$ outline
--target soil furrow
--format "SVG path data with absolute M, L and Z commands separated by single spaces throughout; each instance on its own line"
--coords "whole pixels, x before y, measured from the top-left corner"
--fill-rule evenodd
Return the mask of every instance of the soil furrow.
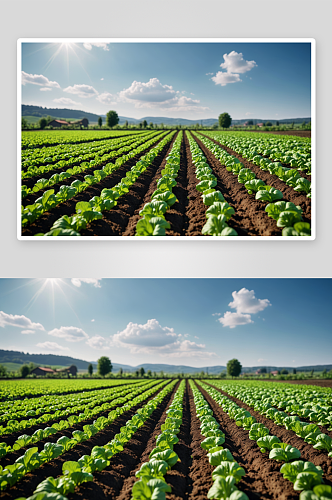
M 151 197 L 154 192 L 157 188 L 157 183 L 161 176 L 161 172 L 164 168 L 166 164 L 166 159 L 172 149 L 174 143 L 178 134 L 175 134 L 170 144 L 166 145 L 168 146 L 166 154 L 164 154 L 163 159 L 156 170 L 151 166 L 142 174 L 138 180 L 142 183 L 146 184 L 150 181 L 148 188 L 143 196 L 139 201 L 139 205 L 136 204 L 136 207 L 129 219 L 127 224 L 122 234 L 124 236 L 134 236 L 136 231 L 136 225 L 138 221 L 141 217 L 139 213 L 143 208 L 145 204 L 151 202 Z M 131 187 L 135 188 L 135 185 Z
M 287 186 L 287 184 L 279 179 L 276 175 L 271 175 L 270 173 L 263 170 L 258 166 L 249 161 L 233 150 L 213 139 L 209 137 L 205 136 L 210 140 L 229 153 L 239 159 L 246 169 L 247 167 L 256 174 L 257 178 L 263 180 L 268 185 L 270 185 L 279 190 L 283 193 L 283 199 L 293 203 L 296 205 L 300 205 L 303 211 L 302 217 L 305 222 L 310 222 L 311 218 L 311 202 L 309 198 L 307 198 L 305 194 L 296 192 L 291 186 Z M 247 193 L 247 191 L 244 187 L 245 192 Z
M 104 430 L 99 432 L 88 440 L 75 446 L 72 450 L 66 452 L 56 459 L 43 465 L 34 471 L 25 475 L 18 483 L 5 491 L 1 493 L 1 499 L 7 500 L 14 500 L 20 497 L 27 497 L 31 495 L 39 483 L 50 476 L 56 477 L 62 474 L 62 466 L 65 461 L 76 461 L 84 454 L 90 455 L 91 451 L 94 446 L 102 446 L 112 440 L 115 434 L 119 433 L 121 427 L 125 425 L 127 421 L 136 413 L 137 409 L 145 405 L 150 400 L 155 397 L 161 389 L 158 389 L 153 395 L 120 416 L 109 426 Z M 84 499 L 86 486 L 92 483 L 84 483 Z M 116 458 L 120 455 L 116 455 L 113 460 L 116 462 Z
M 175 135 L 172 141 L 164 146 L 152 163 L 138 178 L 134 184 L 130 187 L 129 192 L 123 195 L 119 198 L 118 203 L 112 210 L 103 212 L 103 219 L 96 220 L 89 224 L 85 230 L 81 231 L 81 236 L 119 236 L 124 235 L 130 220 L 134 221 L 133 215 L 142 208 L 142 201 L 146 195 L 151 184 L 151 179 L 155 180 L 152 184 L 156 185 L 156 176 L 159 169 L 161 170 L 161 165 L 170 150 L 175 139 Z M 140 217 L 136 216 L 138 221 Z
M 255 417 L 258 422 L 262 423 L 270 430 L 270 434 L 278 437 L 283 442 L 285 442 L 298 449 L 301 453 L 301 459 L 309 461 L 322 467 L 324 472 L 324 480 L 326 484 L 332 485 L 332 458 L 327 457 L 327 452 L 314 449 L 312 445 L 308 444 L 301 438 L 296 435 L 293 431 L 285 429 L 284 427 L 276 425 L 272 420 L 268 419 L 240 400 L 213 386 L 213 387 L 243 408 L 249 411 L 251 415 Z M 272 459 L 271 462 L 275 462 Z
M 278 228 L 274 219 L 270 218 L 265 210 L 267 202 L 257 201 L 254 197 L 249 195 L 244 185 L 238 182 L 236 176 L 226 170 L 226 167 L 222 165 L 201 141 L 195 137 L 196 141 L 206 157 L 210 166 L 213 170 L 214 175 L 217 177 L 217 185 L 215 189 L 220 190 L 228 204 L 235 209 L 235 213 L 228 222 L 228 225 L 236 230 L 239 236 L 281 236 L 281 228 Z
M 273 460 L 269 460 L 268 453 L 261 453 L 255 441 L 249 439 L 249 432 L 236 425 L 222 409 L 209 395 L 205 390 L 200 387 L 199 388 L 212 409 L 215 417 L 220 424 L 222 430 L 225 434 L 225 439 L 224 448 L 228 448 L 239 465 L 245 469 L 246 474 L 237 485 L 238 489 L 246 493 L 250 500 L 255 500 L 259 499 L 264 500 L 293 500 L 298 499 L 298 493 L 294 491 L 293 484 L 289 481 L 283 478 L 279 471 L 282 464 Z
M 71 495 L 70 500 L 108 500 L 127 498 L 131 498 L 131 488 L 136 479 L 134 474 L 140 467 L 142 463 L 148 461 L 148 455 L 155 446 L 155 436 L 160 432 L 160 428 L 166 417 L 166 411 L 171 403 L 176 390 L 179 384 L 177 384 L 173 391 L 167 395 L 145 423 L 133 436 L 130 441 L 126 444 L 123 451 L 117 454 L 112 458 L 108 467 L 101 472 L 94 473 L 94 478 L 93 482 L 86 483 L 76 489 L 75 493 Z

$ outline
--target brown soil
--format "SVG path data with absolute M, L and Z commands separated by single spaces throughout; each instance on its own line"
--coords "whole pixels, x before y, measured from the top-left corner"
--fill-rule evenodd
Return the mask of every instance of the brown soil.
M 142 156 L 152 149 L 161 139 L 151 146 L 148 149 L 132 158 L 125 163 L 102 181 L 91 186 L 71 199 L 59 204 L 59 205 L 51 210 L 51 212 L 46 212 L 32 224 L 28 225 L 26 228 L 22 229 L 22 236 L 32 236 L 38 233 L 45 233 L 49 231 L 55 221 L 64 215 L 70 216 L 75 214 L 75 207 L 77 202 L 82 201 L 89 201 L 94 196 L 99 196 L 101 191 L 105 188 L 109 189 L 115 186 L 137 162 L 141 156 Z M 82 175 L 71 177 L 71 183 L 76 178 L 81 179 Z
M 298 449 L 301 453 L 301 459 L 311 462 L 322 467 L 324 471 L 324 480 L 325 484 L 332 485 L 332 458 L 327 457 L 327 452 L 314 449 L 312 445 L 305 443 L 303 439 L 297 436 L 293 431 L 287 430 L 284 427 L 276 425 L 273 421 L 265 417 L 258 412 L 257 412 L 237 398 L 231 396 L 227 393 L 216 388 L 219 392 L 223 394 L 233 401 L 241 407 L 249 411 L 251 415 L 255 417 L 258 422 L 262 423 L 270 430 L 270 434 L 278 437 L 283 442 L 285 442 Z M 268 459 L 268 453 L 260 454 Z M 275 460 L 268 460 L 268 463 L 277 463 Z M 253 441 L 255 447 L 259 450 L 255 442 Z M 294 497 L 281 497 L 279 498 L 292 498 Z M 248 436 L 248 431 L 242 431 L 247 433 Z
M 195 139 L 207 159 L 208 163 L 213 170 L 214 175 L 217 177 L 217 184 L 216 189 L 220 190 L 226 201 L 234 208 L 235 213 L 229 221 L 229 226 L 235 229 L 240 236 L 270 236 L 281 235 L 281 228 L 276 227 L 276 221 L 268 216 L 265 210 L 267 203 L 255 200 L 253 195 L 249 195 L 244 185 L 239 183 L 236 176 L 229 172 L 225 168 L 205 146 L 199 139 Z
M 251 170 L 256 174 L 257 178 L 263 180 L 267 185 L 271 185 L 283 193 L 283 200 L 294 203 L 296 205 L 300 205 L 303 211 L 302 217 L 304 221 L 310 223 L 311 217 L 311 201 L 303 194 L 296 192 L 291 186 L 287 186 L 287 184 L 279 179 L 276 175 L 272 175 L 262 169 L 244 158 L 233 150 L 208 137 L 213 142 L 226 151 L 240 160 L 243 165 Z M 255 199 L 255 195 L 249 195 L 244 187 L 243 188 L 247 195 L 257 203 Z M 265 207 L 268 202 L 264 202 Z M 305 177 L 310 180 L 309 176 Z
M 71 450 L 65 453 L 56 459 L 44 465 L 32 472 L 27 474 L 15 485 L 0 494 L 0 498 L 7 500 L 14 500 L 20 497 L 27 497 L 31 495 L 39 483 L 50 476 L 55 477 L 62 475 L 62 466 L 65 461 L 76 461 L 84 454 L 90 455 L 91 451 L 94 446 L 102 446 L 112 440 L 115 434 L 120 433 L 120 428 L 126 424 L 127 420 L 131 418 L 136 412 L 138 408 L 143 406 L 159 392 L 159 390 L 143 402 L 124 413 L 119 417 L 109 426 L 105 430 L 101 431 L 90 439 L 82 443 L 77 445 Z M 84 498 L 89 498 L 88 494 L 89 486 L 87 486 L 95 483 L 84 483 L 84 490 Z M 145 425 L 137 432 L 139 432 L 155 418 L 155 413 L 159 410 L 160 406 L 151 416 Z M 117 454 L 113 459 L 114 464 L 118 464 L 118 459 L 121 454 Z M 66 431 L 62 431 L 61 435 L 65 435 Z M 98 473 L 102 475 L 105 471 Z M 170 397 L 167 395 L 166 400 Z
M 82 236 L 108 236 L 133 235 L 137 220 L 141 217 L 135 213 L 143 208 L 144 204 L 151 199 L 151 195 L 146 195 L 149 191 L 153 192 L 156 188 L 156 184 L 161 175 L 160 173 L 165 163 L 165 158 L 171 149 L 177 134 L 175 134 L 171 142 L 166 144 L 151 164 L 138 178 L 134 184 L 130 187 L 129 192 L 119 198 L 117 206 L 111 210 L 103 212 L 103 219 L 98 220 L 91 222 L 84 231 L 80 231 Z M 147 200 L 142 203 L 142 199 Z

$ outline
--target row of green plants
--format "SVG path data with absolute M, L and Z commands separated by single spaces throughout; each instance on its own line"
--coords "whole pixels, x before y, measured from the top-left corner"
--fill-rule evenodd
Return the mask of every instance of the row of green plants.
M 83 182 L 76 179 L 69 185 L 62 185 L 55 195 L 53 189 L 45 191 L 41 197 L 36 200 L 34 204 L 22 208 L 22 226 L 24 227 L 32 223 L 41 216 L 45 212 L 51 210 L 60 204 L 74 197 L 91 186 L 100 182 L 119 168 L 130 159 L 141 153 L 150 147 L 161 138 L 159 136 L 153 138 L 134 149 L 129 153 L 117 158 L 115 164 L 110 163 L 103 166 L 101 170 L 95 170 L 92 175 L 86 175 Z M 79 229 L 85 228 L 87 223 L 95 219 L 102 218 L 100 212 L 106 209 L 110 209 L 116 205 L 116 199 L 125 192 L 128 192 L 127 185 L 130 180 L 130 173 L 127 171 L 126 182 L 121 182 L 110 190 L 104 189 L 99 197 L 94 197 L 88 202 L 81 202 L 76 205 L 76 214 L 74 221 L 68 217 L 65 219 L 61 219 L 60 228 L 56 226 L 57 232 L 64 230 L 78 232 L 69 226 Z M 150 153 L 140 158 L 141 163 Z M 63 235 L 76 235 L 75 234 L 61 234 Z M 97 211 L 92 207 L 96 205 Z M 165 136 L 166 132 L 160 135 Z
M 70 410 L 56 411 L 52 414 L 46 413 L 37 418 L 31 418 L 19 420 L 9 420 L 6 426 L 0 426 L 0 435 L 10 435 L 37 425 L 46 424 L 51 421 L 56 421 L 51 427 L 57 431 L 66 429 L 91 417 L 108 410 L 116 405 L 126 401 L 134 394 L 140 394 L 147 387 L 153 387 L 158 382 L 153 382 L 146 385 L 144 384 L 138 387 L 116 390 L 112 396 L 104 397 L 101 395 L 89 404 L 77 406 Z M 14 444 L 19 445 L 19 448 L 8 447 L 6 443 L 0 443 L 0 455 L 4 455 L 10 452 L 20 448 L 24 445 L 23 443 L 36 442 L 43 439 L 45 429 L 37 429 L 32 436 L 26 434 L 19 436 L 18 440 Z M 52 432 L 47 429 L 46 433 L 48 437 Z M 7 453 L 1 452 L 1 448 L 5 449 Z M 26 413 L 34 413 L 34 411 L 29 411 Z
M 180 431 L 182 423 L 183 409 L 183 400 L 185 389 L 185 381 L 182 381 L 174 396 L 173 400 L 166 412 L 166 418 L 164 422 L 161 426 L 161 433 L 156 436 L 156 447 L 149 453 L 149 461 L 142 464 L 142 465 L 135 475 L 139 480 L 134 483 L 132 490 L 132 500 L 147 500 L 151 499 L 166 500 L 166 492 L 171 493 L 171 486 L 165 481 L 165 476 L 171 468 L 174 465 L 180 460 L 173 448 L 175 444 L 179 441 L 177 435 Z
M 93 447 L 90 455 L 84 455 L 76 461 L 68 461 L 63 463 L 62 470 L 63 475 L 56 478 L 50 477 L 39 483 L 33 494 L 27 500 L 66 500 L 70 494 L 74 492 L 75 488 L 83 483 L 93 481 L 93 473 L 102 471 L 110 465 L 110 461 L 112 457 L 123 450 L 125 445 L 152 414 L 170 392 L 173 391 L 176 381 L 172 381 L 165 387 L 151 400 L 141 408 L 137 412 L 133 417 L 126 422 L 125 426 L 121 427 L 120 432 L 114 436 L 114 438 L 103 446 L 97 446 Z M 139 403 L 133 401 L 127 405 L 124 411 L 119 412 L 120 415 Z M 105 429 L 114 419 L 111 422 L 107 421 L 101 425 Z M 165 385 L 166 382 L 162 382 L 160 386 Z
M 103 218 L 102 212 L 106 210 L 110 210 L 117 205 L 117 200 L 124 194 L 128 193 L 131 186 L 135 183 L 137 179 L 152 163 L 168 142 L 170 142 L 175 132 L 169 134 L 166 132 L 161 136 L 168 134 L 161 141 L 137 162 L 115 186 L 109 189 L 105 188 L 101 191 L 100 197 L 95 196 L 88 202 L 78 202 L 76 205 L 76 214 L 72 216 L 63 216 L 56 221 L 49 232 L 44 234 L 36 234 L 36 236 L 80 236 L 80 231 L 86 228 L 90 222 Z
M 81 154 L 74 156 L 68 154 L 69 158 L 66 159 L 62 156 L 56 163 L 49 163 L 38 166 L 33 165 L 29 167 L 24 171 L 22 170 L 21 176 L 22 180 L 33 178 L 60 169 L 65 170 L 60 173 L 66 173 L 72 175 L 76 175 L 83 172 L 89 168 L 101 166 L 110 161 L 134 149 L 144 142 L 148 139 L 158 136 L 159 134 L 155 132 L 138 136 L 117 139 L 107 141 L 107 144 L 98 148 L 94 147 L 94 151 L 87 154 Z M 43 181 L 51 180 L 51 183 L 54 184 L 59 181 L 56 173 Z M 43 187 L 36 183 L 30 192 L 36 192 Z
M 132 134 L 128 134 L 119 137 L 103 139 L 103 138 L 78 144 L 65 144 L 49 147 L 45 147 L 37 149 L 25 150 L 21 151 L 22 169 L 26 169 L 30 167 L 38 167 L 47 164 L 51 164 L 63 160 L 80 157 L 85 160 L 93 159 L 93 154 L 97 152 L 107 153 L 108 148 L 119 143 L 121 144 L 125 144 L 127 140 L 133 140 L 148 134 L 150 132 L 142 132 L 144 133 Z
M 143 208 L 139 213 L 141 216 L 136 225 L 136 236 L 166 236 L 166 229 L 170 229 L 170 225 L 165 218 L 165 213 L 177 200 L 176 196 L 171 192 L 177 183 L 176 179 L 180 166 L 180 156 L 181 144 L 183 136 L 182 132 L 179 132 L 174 142 L 171 150 L 166 159 L 166 164 L 164 168 L 161 172 L 161 177 L 157 183 L 157 188 L 151 196 L 151 202 L 145 204 Z
M 201 447 L 207 451 L 209 463 L 216 468 L 212 472 L 213 486 L 208 490 L 207 499 L 230 500 L 248 500 L 248 496 L 237 488 L 237 484 L 245 474 L 245 471 L 235 460 L 229 449 L 223 447 L 225 440 L 225 433 L 220 429 L 220 425 L 214 417 L 213 412 L 209 405 L 193 381 L 190 381 L 190 386 L 193 393 L 196 415 L 200 422 L 200 427 L 201 435 L 206 438 L 201 442 Z
M 56 443 L 45 443 L 42 451 L 38 453 L 38 447 L 33 447 L 26 450 L 24 454 L 20 457 L 12 464 L 4 468 L 0 467 L 0 489 L 2 491 L 18 482 L 27 473 L 37 469 L 45 463 L 57 458 L 61 455 L 70 450 L 78 444 L 88 440 L 99 432 L 103 430 L 113 423 L 118 417 L 135 406 L 140 404 L 164 386 L 166 382 L 161 382 L 160 384 L 147 390 L 135 397 L 129 396 L 124 404 L 121 400 L 119 406 L 110 412 L 107 417 L 100 417 L 92 424 L 83 426 L 83 431 L 76 430 L 72 432 L 72 438 L 64 436 L 58 439 Z
M 310 224 L 302 221 L 302 208 L 290 202 L 282 201 L 283 195 L 281 191 L 265 184 L 261 179 L 256 179 L 255 173 L 250 169 L 244 167 L 240 160 L 226 151 L 204 136 L 199 136 L 204 144 L 219 161 L 224 164 L 227 170 L 237 177 L 238 182 L 244 185 L 250 195 L 255 193 L 255 199 L 259 201 L 269 202 L 265 209 L 269 217 L 273 218 L 276 222 L 277 227 L 282 228 L 282 236 L 310 236 L 311 233 Z
M 257 157 L 258 164 L 261 157 L 266 157 L 273 161 L 280 162 L 301 171 L 305 171 L 310 174 L 311 172 L 311 139 L 307 138 L 280 136 L 261 134 L 250 135 L 246 134 L 227 132 L 227 134 L 223 133 L 208 133 L 206 134 L 233 150 L 245 158 L 252 160 Z
M 92 142 L 101 139 L 113 139 L 125 135 L 129 135 L 133 133 L 132 131 L 113 131 L 111 130 L 94 132 L 81 130 L 79 131 L 72 131 L 36 132 L 32 133 L 26 132 L 22 132 L 21 143 L 21 149 L 23 150 L 39 148 L 45 148 L 45 147 L 68 144 L 78 144 L 90 141 Z
M 140 384 L 144 385 L 147 381 L 138 382 L 136 380 L 134 384 L 129 382 L 110 388 L 59 396 L 53 396 L 49 395 L 36 398 L 26 399 L 19 401 L 7 403 L 0 403 L 0 423 L 22 417 L 28 418 L 32 417 L 36 418 L 46 413 L 51 413 L 55 416 L 63 416 L 70 415 L 70 412 L 74 411 L 74 413 L 83 410 L 88 404 L 91 408 L 94 403 L 98 401 L 102 398 L 106 400 L 115 393 Z
M 202 230 L 202 235 L 215 236 L 237 236 L 237 232 L 232 228 L 228 226 L 228 222 L 235 212 L 234 208 L 229 205 L 220 191 L 215 189 L 217 182 L 217 177 L 213 174 L 212 169 L 208 164 L 206 158 L 191 134 L 186 132 L 191 154 L 192 161 L 195 166 L 195 174 L 198 181 L 196 188 L 201 194 L 203 202 L 207 207 L 206 214 L 207 221 Z
M 300 496 L 300 500 L 313 500 L 318 493 L 322 498 L 329 498 L 327 495 L 331 494 L 332 490 L 330 486 L 323 484 L 323 469 L 319 466 L 315 466 L 312 462 L 300 460 L 301 454 L 299 450 L 286 443 L 281 442 L 277 436 L 271 436 L 269 429 L 261 423 L 257 423 L 255 417 L 251 416 L 250 412 L 242 408 L 212 387 L 201 382 L 198 384 L 205 389 L 216 403 L 222 407 L 223 411 L 227 413 L 231 420 L 235 421 L 236 425 L 249 432 L 249 439 L 256 441 L 262 453 L 269 452 L 269 459 L 284 462 L 280 470 L 284 478 L 292 482 L 294 490 L 301 492 Z

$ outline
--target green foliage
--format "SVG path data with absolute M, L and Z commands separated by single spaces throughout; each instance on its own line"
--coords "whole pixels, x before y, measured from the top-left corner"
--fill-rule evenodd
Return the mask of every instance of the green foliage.
M 117 112 L 113 110 L 111 110 L 107 112 L 106 117 L 106 125 L 111 128 L 119 123 L 119 118 Z
M 232 377 L 236 377 L 240 375 L 242 369 L 242 365 L 241 364 L 236 358 L 229 360 L 227 363 L 227 374 Z
M 221 114 L 220 114 L 218 118 L 219 126 L 223 128 L 229 128 L 231 124 L 232 120 L 231 116 L 227 113 L 225 112 Z
M 105 356 L 103 356 L 98 359 L 98 366 L 97 370 L 99 374 L 104 376 L 111 372 L 112 370 L 112 366 L 111 362 L 109 358 Z

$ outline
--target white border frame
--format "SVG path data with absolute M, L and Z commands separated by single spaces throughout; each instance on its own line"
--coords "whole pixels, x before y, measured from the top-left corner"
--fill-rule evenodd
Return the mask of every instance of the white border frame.
M 276 241 L 297 240 L 302 241 L 315 240 L 316 236 L 316 40 L 312 38 L 19 38 L 17 42 L 17 239 L 21 241 L 92 241 L 137 240 L 188 241 L 253 241 Z M 82 236 L 52 237 L 22 236 L 21 231 L 21 115 L 22 98 L 21 87 L 22 53 L 21 47 L 23 43 L 61 43 L 59 42 L 84 43 L 88 42 L 97 43 L 311 43 L 311 137 L 312 171 L 311 181 L 312 187 L 311 210 L 312 215 L 311 224 L 311 236 L 302 237 L 280 236 L 245 236 L 229 237 L 221 236 L 206 238 L 199 236 L 174 236 L 170 237 L 160 236 L 151 237 L 141 236 Z

